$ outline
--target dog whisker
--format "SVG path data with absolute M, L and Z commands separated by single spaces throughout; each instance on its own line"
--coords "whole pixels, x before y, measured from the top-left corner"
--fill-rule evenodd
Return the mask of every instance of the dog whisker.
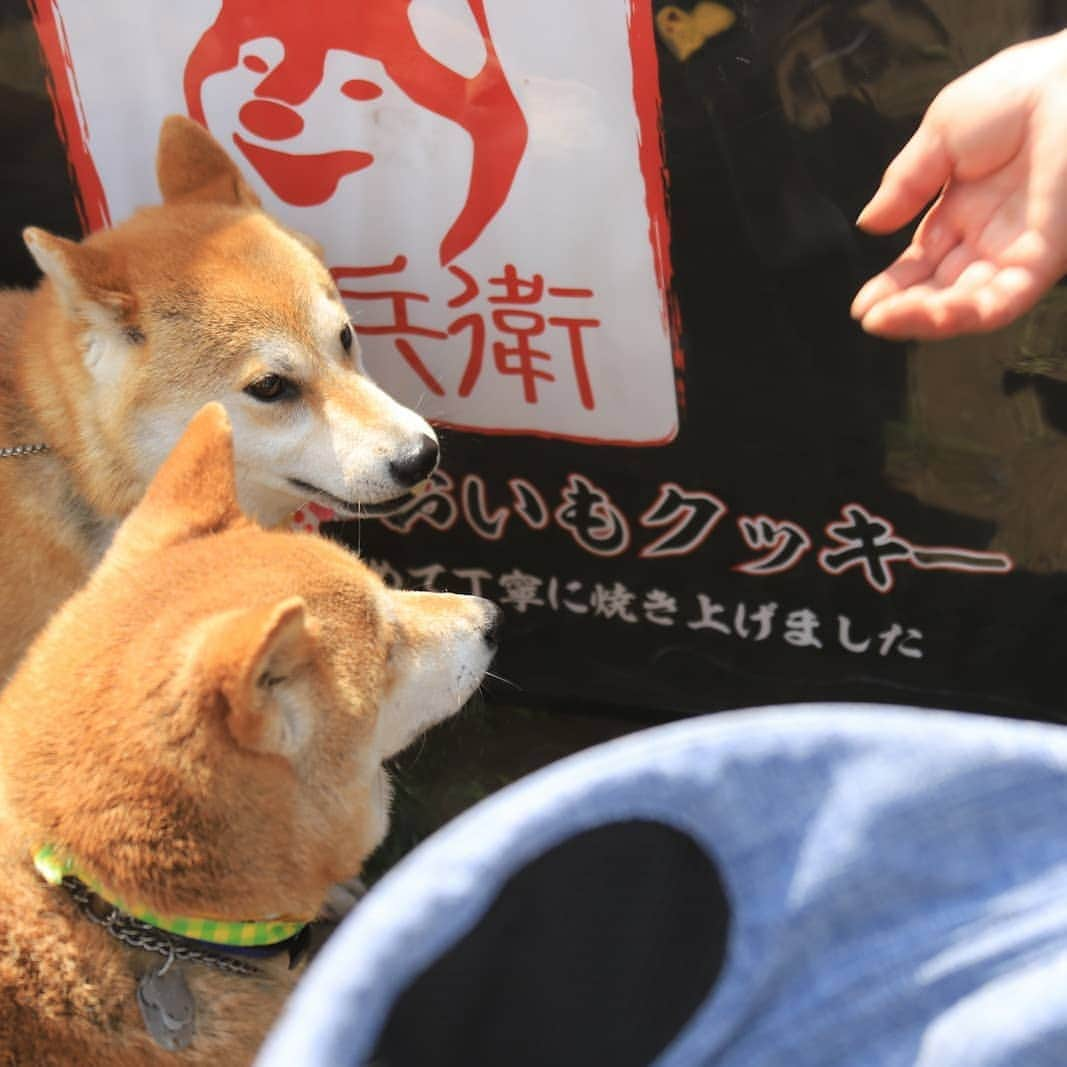
M 518 690 L 522 689 L 521 685 L 501 675 L 488 671 L 485 672 L 485 677 L 507 684 Z
M 426 748 L 427 742 L 427 735 L 424 733 L 418 737 L 416 744 L 409 748 L 404 761 L 404 771 L 407 772 L 415 768 L 419 762 Z

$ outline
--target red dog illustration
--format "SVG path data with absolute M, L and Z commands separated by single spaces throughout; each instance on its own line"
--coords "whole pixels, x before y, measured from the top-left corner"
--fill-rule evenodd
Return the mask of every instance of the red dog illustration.
M 239 126 L 259 141 L 284 142 L 302 133 L 306 123 L 300 109 L 323 84 L 330 52 L 341 51 L 376 60 L 407 100 L 457 125 L 469 135 L 473 146 L 470 179 L 465 202 L 440 244 L 440 261 L 445 265 L 473 244 L 505 202 L 527 145 L 528 126 L 500 63 L 490 35 L 483 0 L 466 0 L 485 47 L 485 60 L 478 74 L 467 78 L 434 58 L 420 45 L 410 21 L 410 0 L 306 0 L 296 5 L 287 0 L 224 0 L 220 14 L 199 40 L 186 64 L 184 86 L 189 115 L 206 126 L 203 85 L 213 75 L 242 67 L 262 77 L 238 113 Z M 301 207 L 327 202 L 343 177 L 375 165 L 374 153 L 351 149 L 323 152 L 287 152 L 248 140 L 237 131 L 232 140 L 279 199 Z M 345 98 L 372 105 L 385 91 L 371 77 L 346 79 L 338 88 Z M 277 61 L 241 49 L 250 42 L 267 42 L 271 47 L 261 49 Z

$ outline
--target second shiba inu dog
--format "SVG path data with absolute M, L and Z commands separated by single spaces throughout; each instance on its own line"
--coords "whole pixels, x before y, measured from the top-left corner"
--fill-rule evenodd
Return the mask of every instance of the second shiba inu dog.
M 46 277 L 35 293 L 0 293 L 0 503 L 5 519 L 0 543 L 0 582 L 5 600 L 0 635 L 0 683 L 52 611 L 81 584 L 106 546 L 117 522 L 132 509 L 193 414 L 210 399 L 222 403 L 233 426 L 239 500 L 243 508 L 265 525 L 275 525 L 308 499 L 328 506 L 342 517 L 387 513 L 405 503 L 438 463 L 438 443 L 429 424 L 380 390 L 361 369 L 359 344 L 331 277 L 311 241 L 267 216 L 235 165 L 205 129 L 177 115 L 163 123 L 156 168 L 164 203 L 79 243 L 28 228 L 24 240 Z
M 196 417 L 82 590 L 64 604 L 31 647 L 0 701 L 0 1064 L 124 1067 L 186 1063 L 224 1066 L 248 1064 L 294 982 L 289 957 L 332 884 L 355 875 L 386 830 L 389 788 L 381 762 L 461 706 L 481 680 L 493 654 L 499 609 L 478 597 L 390 590 L 357 558 L 320 537 L 263 530 L 242 515 L 237 504 L 230 433 L 223 409 L 213 403 Z

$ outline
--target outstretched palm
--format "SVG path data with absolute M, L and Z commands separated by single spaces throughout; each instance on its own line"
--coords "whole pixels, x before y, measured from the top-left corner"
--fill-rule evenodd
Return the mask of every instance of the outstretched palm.
M 917 132 L 887 169 L 880 187 L 857 221 L 871 233 L 888 233 L 905 224 L 935 198 L 907 250 L 886 270 L 869 281 L 856 296 L 851 312 L 868 332 L 895 338 L 938 338 L 997 329 L 1024 313 L 1067 271 L 1067 33 L 1006 50 L 949 85 L 934 100 Z

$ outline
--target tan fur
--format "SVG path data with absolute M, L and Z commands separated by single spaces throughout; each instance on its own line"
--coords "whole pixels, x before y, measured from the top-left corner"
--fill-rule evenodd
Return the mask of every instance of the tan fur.
M 0 503 L 5 532 L 0 541 L 0 584 L 5 592 L 4 622 L 0 626 L 0 684 L 49 614 L 81 583 L 106 546 L 114 526 L 134 505 L 191 416 L 210 399 L 223 402 L 234 425 L 241 501 L 259 520 L 274 526 L 312 495 L 291 484 L 293 477 L 358 506 L 385 506 L 412 486 L 395 484 L 389 460 L 407 455 L 434 433 L 419 417 L 384 395 L 360 370 L 357 343 L 346 353 L 338 337 L 349 318 L 313 241 L 290 232 L 265 214 L 235 166 L 205 130 L 187 119 L 171 117 L 162 130 L 156 170 L 165 202 L 79 244 L 30 228 L 25 241 L 47 276 L 34 293 L 0 293 L 0 447 L 47 442 L 51 453 L 0 461 Z M 288 367 L 301 392 L 293 403 L 259 403 L 243 389 L 281 366 Z
M 391 591 L 355 557 L 317 536 L 265 531 L 242 515 L 237 505 L 229 427 L 221 406 L 209 405 L 195 420 L 114 539 L 98 570 L 37 637 L 0 702 L 0 1063 L 106 1065 L 173 1063 L 248 1064 L 292 984 L 285 961 L 268 961 L 260 977 L 241 977 L 185 963 L 198 1014 L 195 1042 L 183 1056 L 164 1054 L 149 1040 L 137 1010 L 137 977 L 162 960 L 123 947 L 79 914 L 64 890 L 47 885 L 33 870 L 30 851 L 46 841 L 66 850 L 119 896 L 161 912 L 233 920 L 317 913 L 331 884 L 353 876 L 385 832 L 388 789 L 380 762 L 434 721 L 454 712 L 478 684 L 492 654 L 486 635 L 497 610 L 479 598 Z

